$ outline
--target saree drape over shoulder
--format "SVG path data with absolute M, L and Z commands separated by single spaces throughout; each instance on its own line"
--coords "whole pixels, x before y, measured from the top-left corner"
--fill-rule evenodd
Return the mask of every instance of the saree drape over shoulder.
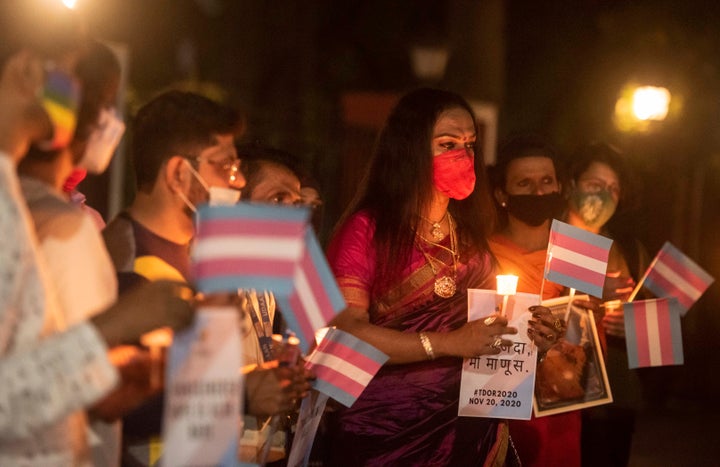
M 336 465 L 502 465 L 507 447 L 506 424 L 490 419 L 457 417 L 462 358 L 440 358 L 436 360 L 385 366 L 381 369 L 352 407 L 338 412 L 328 419 L 330 463 Z M 349 305 L 368 309 L 371 323 L 402 332 L 449 331 L 457 328 L 467 321 L 467 288 L 494 288 L 493 269 L 489 254 L 462 255 L 457 266 L 457 294 L 447 299 L 436 296 L 433 291 L 436 276 L 420 251 L 414 250 L 409 264 L 392 284 L 379 284 L 376 280 L 377 261 L 373 245 L 374 221 L 363 211 L 350 218 L 336 235 L 329 249 L 328 258 Z M 449 265 L 437 269 L 437 275 L 452 273 L 452 260 L 449 253 L 441 248 L 435 247 L 425 251 Z M 397 258 L 382 258 L 386 261 L 401 261 Z

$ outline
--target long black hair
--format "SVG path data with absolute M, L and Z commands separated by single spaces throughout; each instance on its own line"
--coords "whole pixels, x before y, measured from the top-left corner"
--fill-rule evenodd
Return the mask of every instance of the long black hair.
M 409 261 L 420 213 L 431 204 L 433 196 L 433 157 L 431 147 L 434 127 L 441 114 L 448 110 L 459 108 L 467 111 L 477 126 L 472 108 L 460 95 L 451 92 L 437 89 L 422 88 L 411 92 L 402 97 L 391 113 L 377 140 L 373 156 L 360 189 L 341 221 L 360 210 L 367 210 L 375 220 L 375 232 L 374 241 L 377 252 L 380 277 L 390 278 L 401 270 Z M 474 191 L 464 200 L 450 200 L 448 209 L 456 221 L 459 240 L 462 252 L 488 252 L 487 239 L 494 226 L 495 212 L 488 189 L 486 173 L 478 141 L 475 145 L 475 162 L 476 184 Z M 398 261 L 387 261 L 382 258 L 402 258 Z

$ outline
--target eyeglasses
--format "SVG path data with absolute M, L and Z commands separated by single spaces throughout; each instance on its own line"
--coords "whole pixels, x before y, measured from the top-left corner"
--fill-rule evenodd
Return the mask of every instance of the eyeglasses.
M 241 159 L 234 157 L 228 157 L 221 159 L 213 159 L 203 156 L 184 156 L 187 158 L 199 162 L 203 161 L 214 167 L 215 170 L 227 177 L 230 183 L 233 183 L 237 180 L 241 165 Z

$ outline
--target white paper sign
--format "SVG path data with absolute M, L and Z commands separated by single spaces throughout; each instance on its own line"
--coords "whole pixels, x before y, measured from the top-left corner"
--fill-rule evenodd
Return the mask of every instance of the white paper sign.
M 163 429 L 163 452 L 161 462 L 163 466 L 175 467 L 205 465 L 224 466 L 238 466 L 237 448 L 241 415 L 240 408 L 242 381 L 239 369 L 241 365 L 241 351 L 237 308 L 231 307 L 208 307 L 197 311 L 194 325 L 188 330 L 176 334 L 169 352 L 166 376 L 166 394 Z
M 312 390 L 308 396 L 302 401 L 298 419 L 295 437 L 293 441 L 287 464 L 288 467 L 303 467 L 308 465 L 309 456 L 317 430 L 327 402 L 328 396 L 317 391 Z
M 463 360 L 459 407 L 458 415 L 467 416 L 527 420 L 531 418 L 536 366 L 536 349 L 527 335 L 528 321 L 531 317 L 528 307 L 539 304 L 539 296 L 534 294 L 518 293 L 509 297 L 505 310 L 509 325 L 518 328 L 518 333 L 514 335 L 504 335 L 503 338 L 513 341 L 512 345 L 501 348 L 501 353 L 497 355 L 486 355 Z M 494 310 L 499 310 L 503 298 L 493 290 L 468 289 L 468 321 L 480 319 L 492 314 Z

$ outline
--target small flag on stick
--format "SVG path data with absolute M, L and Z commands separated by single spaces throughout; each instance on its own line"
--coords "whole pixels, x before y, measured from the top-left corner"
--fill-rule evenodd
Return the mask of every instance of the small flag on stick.
M 350 334 L 335 328 L 330 328 L 316 349 L 307 359 L 306 368 L 311 369 L 315 372 L 317 379 L 313 384 L 315 389 L 333 398 L 348 408 L 352 405 L 389 357 L 374 347 Z
M 689 309 L 701 296 L 714 281 L 714 278 L 692 260 L 670 243 L 666 242 L 653 260 L 645 275 L 644 286 L 651 291 L 658 297 L 676 297 L 680 306 L 681 316 L 685 315 Z
M 684 363 L 680 318 L 681 308 L 676 298 L 664 298 L 625 303 L 623 305 L 629 368 L 673 365 L 679 365 Z
M 242 289 L 270 290 L 277 294 L 288 295 L 292 292 L 296 265 L 302 256 L 305 230 L 309 213 L 306 209 L 241 203 L 231 206 L 203 206 L 198 210 L 199 218 L 196 240 L 192 253 L 193 265 L 193 276 L 199 291 L 206 293 L 226 291 L 231 292 Z
M 557 283 L 601 298 L 606 274 L 609 251 L 613 241 L 601 236 L 553 219 L 551 227 L 547 253 L 544 278 Z
M 304 238 L 305 249 L 301 258 L 297 264 L 294 273 L 293 289 L 288 296 L 276 294 L 276 298 L 290 329 L 294 331 L 301 342 L 301 348 L 305 351 L 309 350 L 310 344 L 314 342 L 315 331 L 326 326 L 331 319 L 340 311 L 345 308 L 346 304 L 323 252 L 312 228 L 307 225 Z

